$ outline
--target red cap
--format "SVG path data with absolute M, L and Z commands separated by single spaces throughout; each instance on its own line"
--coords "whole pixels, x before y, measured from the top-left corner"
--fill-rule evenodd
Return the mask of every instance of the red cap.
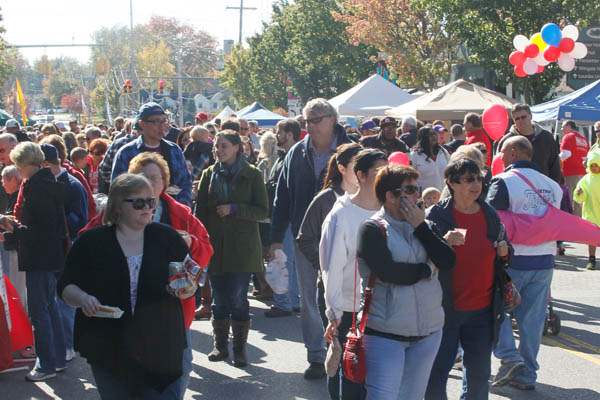
M 204 112 L 198 112 L 195 117 L 196 120 L 201 122 L 205 122 L 208 121 L 208 114 Z

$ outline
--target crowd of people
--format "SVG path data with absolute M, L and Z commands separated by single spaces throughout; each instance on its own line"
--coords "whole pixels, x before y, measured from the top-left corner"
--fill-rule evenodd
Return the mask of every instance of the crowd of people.
M 308 101 L 300 117 L 281 120 L 272 130 L 238 117 L 210 121 L 207 114 L 199 112 L 194 123 L 177 128 L 161 106 L 153 102 L 142 105 L 135 119 L 116 118 L 113 126 L 80 126 L 75 119 L 67 127 L 51 123 L 22 129 L 17 121 L 9 119 L 0 138 L 1 177 L 0 208 L 2 270 L 16 289 L 33 325 L 36 363 L 25 379 L 36 382 L 54 378 L 78 354 L 88 362 L 102 399 L 183 399 L 192 369 L 191 323 L 195 319 L 210 319 L 215 347 L 206 357 L 210 363 L 230 360 L 230 338 L 234 366 L 242 368 L 252 362 L 245 352 L 252 319 L 248 295 L 270 303 L 266 318 L 284 318 L 299 314 L 308 365 L 304 373 L 305 380 L 325 379 L 330 399 L 445 399 L 448 377 L 457 360 L 463 363 L 462 399 L 488 399 L 489 385 L 510 385 L 522 390 L 534 390 L 539 366 L 537 362 L 556 254 L 565 254 L 563 245 L 550 240 L 535 246 L 510 242 L 498 211 L 542 217 L 550 206 L 568 210 L 600 226 L 600 148 L 591 145 L 572 120 L 562 123 L 562 140 L 534 122 L 528 105 L 516 104 L 511 111 L 512 128 L 496 143 L 485 132 L 480 115 L 471 113 L 448 128 L 447 121 L 424 123 L 408 115 L 400 121 L 390 117 L 368 119 L 356 129 L 341 124 L 335 108 L 323 98 Z M 363 315 L 366 375 L 364 384 L 350 378 L 338 360 L 333 371 L 325 367 L 328 346 L 345 345 L 348 333 L 357 330 L 357 317 L 366 290 L 373 294 Z M 172 263 L 182 263 L 188 256 L 209 274 L 193 296 L 180 297 L 169 291 Z M 281 251 L 286 255 L 287 293 L 274 293 L 265 279 L 265 267 Z M 508 315 L 505 292 L 507 281 L 520 293 L 521 303 Z M 596 269 L 595 248 L 590 246 L 587 270 Z M 521 342 L 516 348 L 511 319 L 515 319 Z M 492 380 L 492 355 L 502 362 Z M 404 153 L 406 162 L 397 162 L 396 154 Z M 496 161 L 504 168 L 491 173 Z

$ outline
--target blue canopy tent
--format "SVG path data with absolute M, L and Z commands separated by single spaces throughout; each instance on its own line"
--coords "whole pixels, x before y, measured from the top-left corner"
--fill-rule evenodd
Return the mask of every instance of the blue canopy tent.
M 569 94 L 553 100 L 531 107 L 533 121 L 540 122 L 565 120 L 567 119 L 576 121 L 589 122 L 600 120 L 600 80 L 598 80 L 580 89 Z
M 259 102 L 254 102 L 254 103 L 238 111 L 236 114 L 239 118 L 242 118 L 248 120 L 253 120 L 257 121 L 260 127 L 272 127 L 276 125 L 278 121 L 285 119 L 285 117 L 270 111 L 263 106 Z

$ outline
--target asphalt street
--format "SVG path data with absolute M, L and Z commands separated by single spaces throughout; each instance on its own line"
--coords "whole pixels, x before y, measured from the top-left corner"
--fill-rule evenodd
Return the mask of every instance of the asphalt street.
M 562 327 L 559 336 L 545 336 L 538 360 L 540 364 L 539 378 L 535 392 L 524 392 L 508 387 L 494 388 L 489 399 L 517 399 L 548 400 L 553 399 L 600 400 L 600 271 L 585 271 L 586 250 L 583 246 L 573 245 L 567 249 L 567 255 L 558 258 L 552 288 L 553 303 L 556 311 L 562 320 Z M 328 399 L 325 380 L 317 381 L 304 381 L 302 374 L 307 365 L 306 354 L 301 338 L 300 321 L 298 316 L 275 319 L 266 319 L 263 314 L 268 305 L 251 299 L 253 326 L 250 334 L 248 352 L 251 365 L 244 369 L 235 368 L 230 362 L 210 363 L 206 356 L 212 347 L 210 322 L 206 321 L 197 321 L 193 323 L 194 368 L 186 399 L 278 399 Z M 0 400 L 40 399 L 99 399 L 89 368 L 83 359 L 77 358 L 69 364 L 69 368 L 55 379 L 40 383 L 29 383 L 24 380 L 25 371 L 0 374 Z M 453 369 L 448 388 L 448 399 L 459 399 L 461 372 Z M 498 369 L 498 361 L 493 359 L 493 373 Z

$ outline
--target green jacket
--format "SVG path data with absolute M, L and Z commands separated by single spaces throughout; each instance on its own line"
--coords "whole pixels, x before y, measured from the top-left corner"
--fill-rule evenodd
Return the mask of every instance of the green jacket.
M 266 189 L 261 172 L 246 162 L 234 179 L 229 201 L 219 204 L 214 194 L 209 192 L 209 186 L 214 166 L 209 167 L 203 171 L 199 184 L 195 214 L 204 224 L 210 236 L 214 254 L 209 265 L 209 273 L 214 274 L 229 272 L 259 272 L 263 270 L 262 244 L 260 238 L 258 221 L 268 218 L 268 202 Z M 216 207 L 222 204 L 234 204 L 234 214 L 221 218 L 216 211 Z

